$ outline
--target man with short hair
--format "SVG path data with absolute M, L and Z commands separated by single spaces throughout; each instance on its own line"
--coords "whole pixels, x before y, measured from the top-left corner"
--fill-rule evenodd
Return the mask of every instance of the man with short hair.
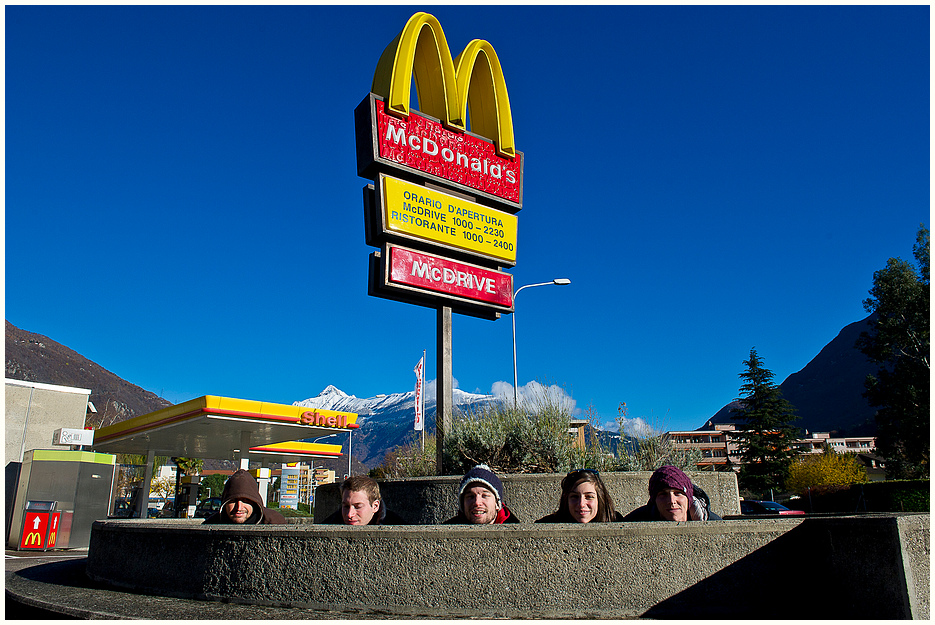
M 341 484 L 342 504 L 341 508 L 322 521 L 322 524 L 369 525 L 403 525 L 408 523 L 394 512 L 387 510 L 382 499 L 378 483 L 370 477 L 364 476 L 351 476 Z
M 239 469 L 232 474 L 225 484 L 221 499 L 221 509 L 205 519 L 204 524 L 286 524 L 285 517 L 280 513 L 265 507 L 259 492 L 259 486 L 255 478 L 247 470 Z
M 446 521 L 445 524 L 488 524 L 519 523 L 517 517 L 504 504 L 504 497 L 502 481 L 492 472 L 489 466 L 482 464 L 476 466 L 467 472 L 460 482 L 459 493 L 459 510 L 456 516 Z

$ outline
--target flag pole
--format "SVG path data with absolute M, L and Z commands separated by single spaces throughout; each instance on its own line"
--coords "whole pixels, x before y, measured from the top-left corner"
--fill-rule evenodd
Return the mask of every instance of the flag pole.
M 425 361 L 426 351 L 424 348 L 423 352 L 422 363 L 423 361 L 422 374 L 422 389 L 423 387 L 421 412 L 424 420 L 425 410 L 425 400 L 424 402 L 425 394 L 424 390 L 425 368 Z M 425 430 L 424 425 L 421 431 L 421 448 L 424 453 L 424 434 Z

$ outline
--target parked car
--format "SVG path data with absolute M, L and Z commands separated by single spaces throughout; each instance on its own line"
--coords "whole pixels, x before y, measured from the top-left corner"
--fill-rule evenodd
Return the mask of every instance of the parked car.
M 805 513 L 799 510 L 792 510 L 782 505 L 772 501 L 748 500 L 740 500 L 741 515 L 804 515 Z
M 206 518 L 221 509 L 221 498 L 213 497 L 204 500 L 197 505 L 194 515 L 194 518 Z

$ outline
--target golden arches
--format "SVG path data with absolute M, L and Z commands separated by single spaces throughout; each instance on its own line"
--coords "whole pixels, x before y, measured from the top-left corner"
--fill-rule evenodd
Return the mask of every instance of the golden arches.
M 428 13 L 418 12 L 409 19 L 400 34 L 387 46 L 378 62 L 372 85 L 372 92 L 385 98 L 386 108 L 402 116 L 408 116 L 411 93 L 411 79 L 415 78 L 418 101 L 423 112 L 439 119 L 447 126 L 464 132 L 466 121 L 469 115 L 474 133 L 494 140 L 501 155 L 511 158 L 516 156 L 511 112 L 508 93 L 499 60 L 492 46 L 486 41 L 474 39 L 454 61 L 439 21 Z

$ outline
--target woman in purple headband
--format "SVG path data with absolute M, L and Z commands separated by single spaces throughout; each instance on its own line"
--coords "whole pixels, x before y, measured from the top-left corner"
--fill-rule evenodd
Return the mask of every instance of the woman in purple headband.
M 655 470 L 649 481 L 649 502 L 628 514 L 622 521 L 674 521 L 679 522 L 713 520 L 722 520 L 719 516 L 710 511 L 710 500 L 707 494 L 699 487 L 693 484 L 688 476 L 676 467 L 667 465 Z

